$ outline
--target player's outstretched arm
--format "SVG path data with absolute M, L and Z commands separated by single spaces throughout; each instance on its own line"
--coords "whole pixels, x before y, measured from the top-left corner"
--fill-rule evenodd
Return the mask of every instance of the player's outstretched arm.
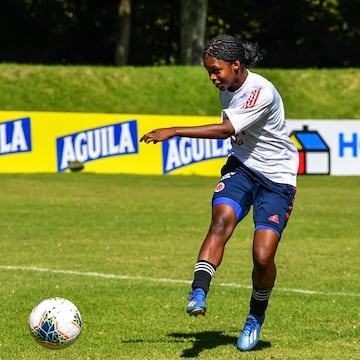
M 162 128 L 158 129 L 155 129 L 148 133 L 143 135 L 140 139 L 140 142 L 143 142 L 148 143 L 153 142 L 155 145 L 157 142 L 161 142 L 166 140 L 172 137 L 176 136 L 176 128 Z
M 153 142 L 155 145 L 155 143 L 164 141 L 175 136 L 197 138 L 224 139 L 234 134 L 234 129 L 232 125 L 227 118 L 223 123 L 217 124 L 212 124 L 199 126 L 181 127 L 162 128 L 153 130 L 140 138 L 141 142 L 149 143 Z

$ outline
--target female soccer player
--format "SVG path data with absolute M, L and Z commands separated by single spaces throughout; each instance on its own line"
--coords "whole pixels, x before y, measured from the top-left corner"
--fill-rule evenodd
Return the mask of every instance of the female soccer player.
M 252 283 L 253 287 L 250 302 L 250 310 L 237 343 L 238 350 L 247 351 L 256 346 L 276 276 L 275 256 L 280 238 L 292 211 L 296 189 L 296 180 L 298 165 L 298 152 L 289 137 L 285 120 L 283 102 L 276 88 L 265 78 L 248 70 L 262 59 L 257 45 L 246 41 L 241 41 L 230 35 L 219 35 L 211 40 L 204 50 L 203 57 L 205 67 L 213 84 L 220 90 L 220 100 L 222 104 L 221 123 L 198 126 L 184 126 L 156 129 L 142 136 L 140 141 L 158 143 L 175 136 L 198 138 L 222 139 L 231 138 L 232 151 L 221 171 L 221 177 L 215 189 L 212 201 L 212 219 L 209 229 L 200 249 L 194 272 L 194 278 L 187 308 L 189 315 L 205 315 L 206 307 L 206 297 L 209 290 L 211 280 L 222 261 L 225 246 L 237 225 L 248 213 L 252 205 L 254 222 Z

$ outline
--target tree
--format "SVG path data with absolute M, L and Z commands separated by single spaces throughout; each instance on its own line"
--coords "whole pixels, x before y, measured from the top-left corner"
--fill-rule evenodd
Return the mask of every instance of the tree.
M 125 65 L 128 63 L 130 43 L 131 33 L 131 7 L 132 5 L 131 0 L 120 0 L 118 10 L 119 32 L 119 36 L 116 44 L 115 57 L 115 65 Z
M 180 55 L 180 63 L 186 65 L 202 65 L 203 60 L 202 55 L 202 51 L 204 46 L 207 16 L 207 0 L 181 0 L 181 23 L 180 30 L 181 34 Z

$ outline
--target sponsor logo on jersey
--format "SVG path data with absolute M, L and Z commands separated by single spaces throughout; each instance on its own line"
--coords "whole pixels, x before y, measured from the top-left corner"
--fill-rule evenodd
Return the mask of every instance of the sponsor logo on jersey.
M 30 117 L 23 118 L 14 120 L 0 123 L 0 155 L 4 155 L 17 153 L 24 152 L 31 152 L 32 148 L 31 139 L 31 134 Z
M 163 159 L 163 173 L 165 174 L 182 167 L 203 161 L 227 156 L 231 148 L 230 140 L 210 139 L 204 139 L 181 137 L 176 137 L 162 143 Z
M 138 153 L 137 136 L 137 121 L 130 121 L 92 129 L 90 129 L 60 137 L 56 139 L 57 147 L 57 163 L 58 171 L 62 171 L 68 168 L 70 163 L 73 161 L 87 162 L 103 158 Z

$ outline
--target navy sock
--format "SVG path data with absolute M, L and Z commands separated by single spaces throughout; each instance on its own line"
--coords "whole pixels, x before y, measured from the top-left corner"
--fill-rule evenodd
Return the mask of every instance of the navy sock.
M 252 294 L 250 302 L 250 312 L 258 316 L 263 316 L 268 306 L 268 302 L 272 292 L 272 288 L 263 290 L 261 290 L 253 288 Z
M 198 288 L 202 288 L 205 292 L 206 294 L 209 290 L 210 284 L 212 278 L 215 274 L 216 270 L 216 266 L 215 266 L 209 262 L 204 260 L 200 260 L 196 262 L 194 272 L 194 280 L 192 284 L 192 289 Z

